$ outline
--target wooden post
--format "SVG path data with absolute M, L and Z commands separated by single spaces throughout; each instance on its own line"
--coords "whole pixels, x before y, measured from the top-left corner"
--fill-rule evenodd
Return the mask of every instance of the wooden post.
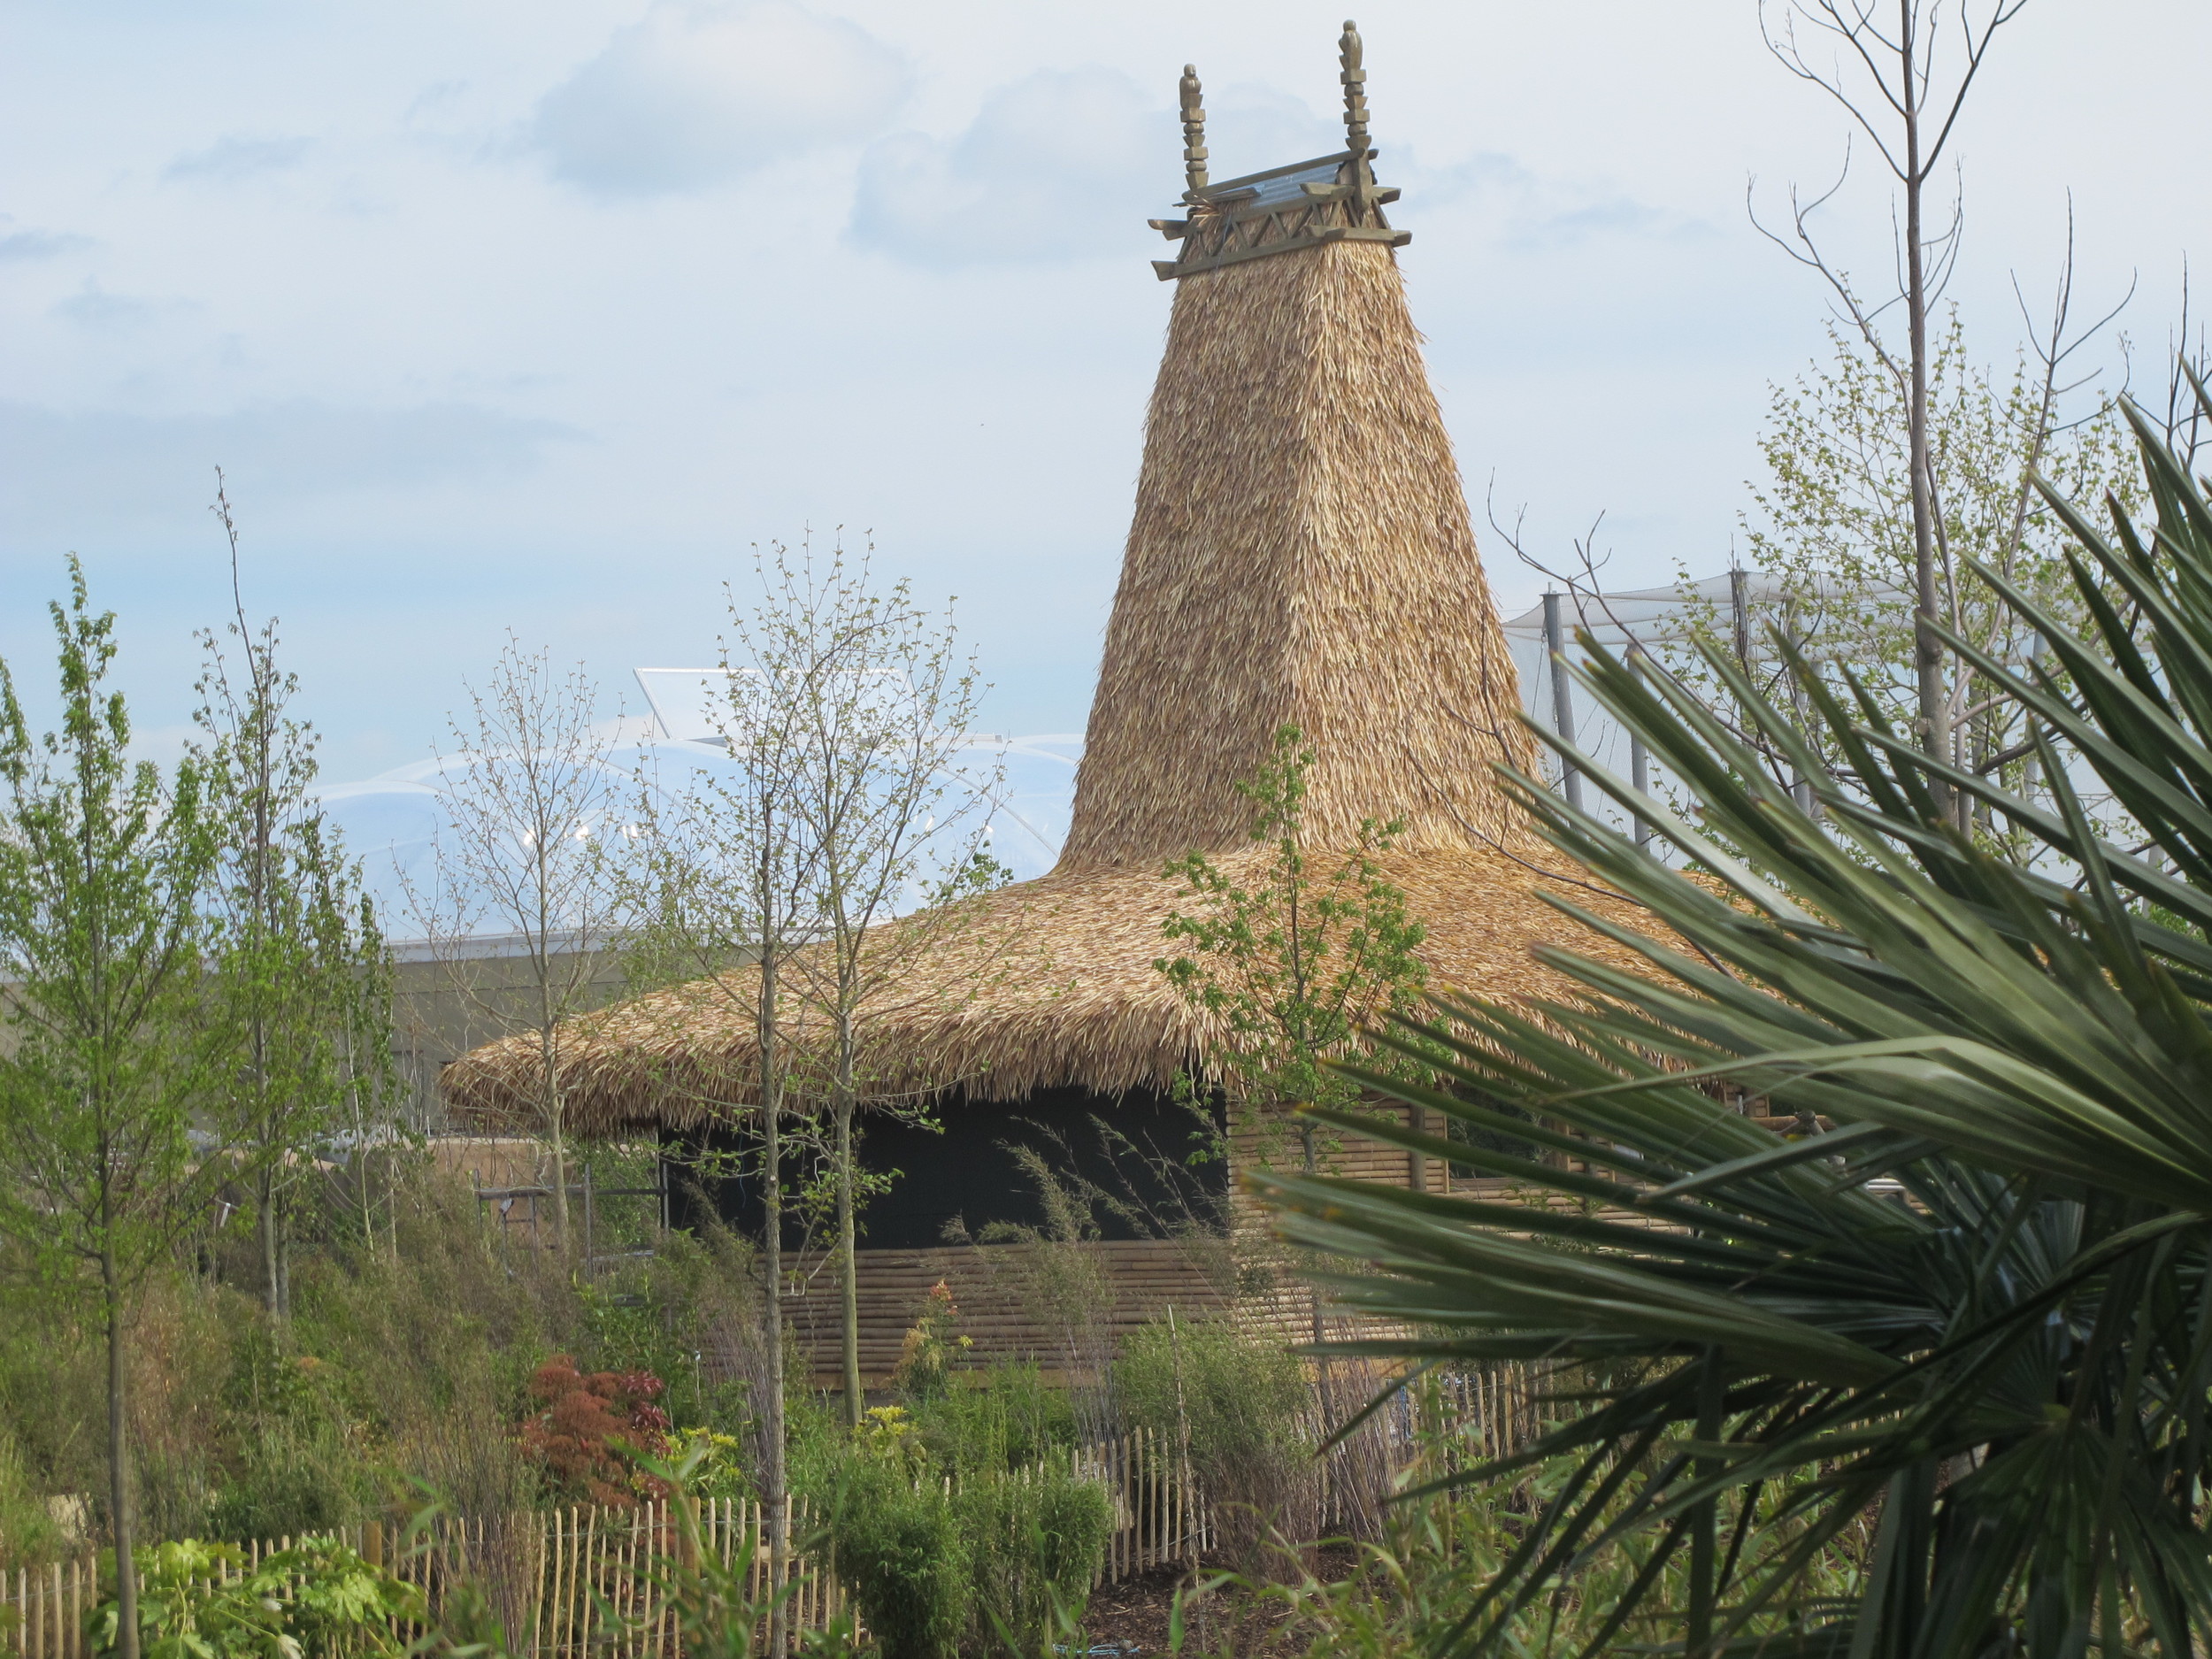
M 1171 1303 L 1167 1310 L 1173 1363 L 1178 1431 L 1177 1503 L 1176 1514 L 1179 1517 L 1187 1509 L 1187 1494 L 1191 1476 L 1189 1453 L 1190 1438 L 1180 1361 L 1179 1331 Z M 1197 1563 L 1194 1551 L 1188 1547 L 1188 1539 L 1179 1540 L 1183 1547 L 1179 1551 L 1194 1572 Z
M 587 1279 L 593 1276 L 595 1256 L 595 1214 L 593 1171 L 588 1154 L 584 1161 L 582 1187 L 584 1218 L 584 1269 Z
M 1194 65 L 1187 64 L 1179 86 L 1179 101 L 1185 140 L 1184 156 L 1187 171 L 1187 201 L 1191 200 L 1208 185 L 1208 156 L 1204 134 L 1205 115 L 1202 101 L 1202 87 Z

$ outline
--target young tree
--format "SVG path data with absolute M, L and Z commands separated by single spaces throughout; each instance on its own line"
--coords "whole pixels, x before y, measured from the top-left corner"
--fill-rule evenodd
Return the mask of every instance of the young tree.
M 35 740 L 10 672 L 0 664 L 0 961 L 8 1041 L 0 1057 L 0 1223 L 59 1294 L 88 1294 L 97 1306 L 106 1340 L 110 1529 L 119 1563 L 133 1559 L 132 1482 L 126 1409 L 127 1344 L 134 1294 L 183 1230 L 204 1219 L 230 1165 L 196 1155 L 190 1134 L 195 1111 L 210 1102 L 214 1057 L 202 972 L 210 928 L 206 896 L 219 853 L 196 763 L 188 758 L 166 782 L 153 764 L 129 760 L 130 726 L 122 696 L 106 683 L 115 653 L 111 613 L 93 614 L 81 566 L 72 558 L 70 604 L 50 607 L 58 644 L 61 728 Z M 135 1576 L 119 1573 L 119 1646 L 126 1659 L 139 1653 Z
M 1778 0 L 1778 24 L 1761 0 L 1761 27 L 1770 50 L 1789 72 L 1833 97 L 1873 144 L 1903 196 L 1898 249 L 1899 291 L 1890 301 L 1873 301 L 1863 295 L 1846 269 L 1830 261 L 1809 227 L 1809 218 L 1834 191 L 1805 204 L 1793 198 L 1791 233 L 1770 237 L 1828 281 L 1840 313 L 1895 384 L 1904 419 L 1912 541 L 1915 676 L 1919 736 L 1932 755 L 1946 749 L 1945 648 L 1936 629 L 1946 620 L 1939 588 L 1939 510 L 1930 437 L 1931 315 L 1957 256 L 1960 219 L 1955 209 L 1944 229 L 1929 227 L 1925 195 L 1997 32 L 2017 17 L 2026 0 L 1960 0 L 1955 54 L 1947 53 L 1939 0 Z M 1905 340 L 1901 350 L 1883 331 L 1879 317 L 1893 304 L 1901 305 Z M 1816 56 L 1823 43 L 1834 52 L 1832 62 Z
M 817 872 L 795 802 L 805 739 L 800 704 L 769 693 L 774 665 L 732 650 L 726 641 L 709 719 L 733 763 L 728 772 L 695 771 L 677 783 L 641 778 L 636 814 L 639 844 L 622 872 L 633 926 L 624 949 L 633 984 L 664 986 L 665 1011 L 677 1030 L 733 1016 L 751 1025 L 758 1060 L 750 1078 L 717 1077 L 672 1066 L 662 1084 L 668 1092 L 689 1090 L 708 1123 L 743 1122 L 731 1099 L 751 1093 L 757 1144 L 751 1177 L 760 1195 L 764 1381 L 757 1402 L 766 1466 L 758 1472 L 768 1535 L 772 1656 L 786 1653 L 789 1637 L 782 1587 L 791 1558 L 785 1390 L 787 1363 L 784 1324 L 787 1102 L 794 1057 L 786 1050 L 786 974 L 794 957 L 818 932 Z
M 1828 678 L 1847 666 L 1887 721 L 1910 732 L 1922 710 L 1916 613 L 1907 600 L 1917 580 L 1905 389 L 1860 336 L 1835 327 L 1832 358 L 1774 391 L 1762 446 L 1768 472 L 1744 521 L 1751 559 L 1735 615 L 1711 603 L 1691 605 L 1687 637 L 1652 645 L 1655 659 L 1706 698 L 1786 781 L 1789 763 L 1733 710 L 1730 690 L 1701 652 L 1720 650 L 1766 695 L 1790 703 L 1794 689 L 1775 630 L 1818 662 Z M 2114 406 L 2101 402 L 2081 419 L 2062 418 L 2053 349 L 2022 356 L 2004 379 L 1973 365 L 1956 312 L 1934 341 L 1928 372 L 1929 467 L 1939 511 L 1938 590 L 1944 627 L 1968 641 L 1975 656 L 1946 647 L 1938 666 L 1941 692 L 1939 751 L 1950 764 L 2016 788 L 2029 787 L 2036 762 L 2018 705 L 1993 695 L 1976 655 L 2023 672 L 2050 654 L 2042 635 L 1971 573 L 1970 560 L 1998 572 L 2079 632 L 2091 618 L 2070 578 L 2062 522 L 2036 488 L 2042 477 L 2072 499 L 2112 499 L 2129 511 L 2140 503 L 2143 480 Z M 1848 779 L 1853 761 L 1809 722 L 1808 734 L 1830 769 Z M 1985 812 L 1975 827 L 1985 836 L 2000 834 Z
M 314 733 L 288 712 L 298 682 L 277 666 L 275 623 L 250 630 L 243 607 L 236 522 L 219 470 L 215 511 L 228 541 L 234 616 L 228 631 L 244 658 L 234 668 L 221 639 L 211 631 L 202 635 L 208 664 L 197 687 L 204 701 L 196 718 L 210 743 L 197 757 L 208 826 L 220 846 L 213 887 L 221 926 L 209 960 L 218 1009 L 235 1048 L 218 1114 L 223 1133 L 252 1170 L 265 1306 L 274 1319 L 288 1317 L 288 1226 L 299 1185 L 313 1168 L 312 1152 L 351 1118 L 357 1158 L 392 1093 L 388 987 L 383 941 L 354 864 L 334 841 L 311 791 L 317 773 Z
M 789 966 L 814 1089 L 826 1094 L 845 1416 L 857 1428 L 863 1410 L 856 1286 L 856 1217 L 863 1177 L 856 1154 L 856 1110 L 892 1104 L 863 1071 L 858 1022 L 864 1005 L 880 1017 L 896 1004 L 920 956 L 946 946 L 966 916 L 957 899 L 995 883 L 1002 873 L 984 850 L 995 780 L 963 773 L 960 758 L 981 692 L 972 664 L 957 657 L 950 620 L 936 621 L 914 603 L 909 582 L 876 588 L 866 557 L 849 561 L 840 548 L 823 562 L 778 548 L 761 564 L 764 605 L 742 630 L 761 695 L 782 704 L 797 741 L 788 779 L 795 824 L 816 889 L 808 905 L 819 935 Z M 922 896 L 936 901 L 893 928 L 882 926 Z
M 1362 1088 L 1332 1064 L 1367 1051 L 1366 1033 L 1416 1006 L 1426 976 L 1416 952 L 1425 933 L 1379 864 L 1400 826 L 1363 820 L 1357 843 L 1348 849 L 1308 848 L 1302 823 L 1308 774 L 1315 760 L 1295 726 L 1277 732 L 1271 756 L 1239 790 L 1251 803 L 1255 858 L 1221 863 L 1195 851 L 1164 869 L 1193 909 L 1171 911 L 1164 935 L 1185 953 L 1158 959 L 1155 965 L 1218 1033 L 1202 1076 L 1183 1082 L 1190 1098 L 1217 1087 L 1227 1096 L 1236 1126 L 1259 1131 L 1261 1166 L 1271 1165 L 1286 1136 L 1295 1140 L 1299 1170 L 1310 1176 L 1324 1170 L 1332 1147 L 1327 1128 L 1311 1111 L 1356 1107 Z M 1323 1340 L 1318 1299 L 1313 1315 L 1314 1340 Z
M 469 714 L 450 723 L 458 752 L 445 757 L 439 792 L 451 827 L 438 838 L 436 886 L 428 895 L 409 888 L 411 905 L 438 957 L 474 1009 L 502 1032 L 530 1034 L 537 1045 L 535 1125 L 549 1151 L 556 1245 L 565 1257 L 570 1247 L 568 1124 L 561 1048 L 568 1019 L 601 1001 L 600 955 L 616 932 L 623 883 L 603 843 L 622 819 L 628 796 L 621 776 L 608 765 L 615 737 L 593 721 L 598 693 L 581 670 L 557 675 L 546 652 L 527 653 L 511 634 L 484 688 L 469 687 Z M 520 983 L 472 951 L 469 941 L 487 933 L 506 934 L 515 945 Z

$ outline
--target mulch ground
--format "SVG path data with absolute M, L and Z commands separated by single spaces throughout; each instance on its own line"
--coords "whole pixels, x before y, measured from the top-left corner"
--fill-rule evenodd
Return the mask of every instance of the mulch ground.
M 1176 1593 L 1193 1582 L 1187 1569 L 1159 1568 L 1115 1584 L 1101 1586 L 1091 1597 L 1083 1625 L 1096 1659 L 1166 1655 L 1170 1649 L 1170 1617 Z M 1303 1651 L 1306 1643 L 1298 1632 L 1285 1627 L 1288 1613 L 1281 1601 L 1233 1585 L 1205 1597 L 1186 1595 L 1184 1653 L 1194 1655 L 1229 1652 L 1242 1659 L 1286 1659 Z M 1333 1548 L 1321 1552 L 1311 1566 L 1317 1578 L 1331 1583 L 1350 1573 L 1355 1560 L 1350 1549 Z M 1224 1563 L 1203 1562 L 1198 1576 L 1202 1582 L 1224 1569 Z

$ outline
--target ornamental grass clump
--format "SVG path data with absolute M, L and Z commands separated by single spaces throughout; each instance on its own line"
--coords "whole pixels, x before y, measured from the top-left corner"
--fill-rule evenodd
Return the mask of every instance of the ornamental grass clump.
M 969 1638 L 974 1650 L 1022 1659 L 1066 1641 L 1082 1620 L 1094 1580 L 1101 1571 L 1114 1521 L 1113 1504 L 1103 1486 L 1060 1468 L 1048 1468 L 964 1483 L 954 1494 L 953 1509 L 972 1580 Z
M 1317 1467 L 1313 1447 L 1300 1431 L 1314 1416 L 1317 1393 L 1299 1358 L 1281 1340 L 1244 1330 L 1228 1319 L 1149 1322 L 1129 1335 L 1113 1375 L 1125 1422 L 1155 1433 L 1157 1445 L 1179 1460 L 1187 1444 L 1190 1476 L 1213 1512 L 1220 1548 L 1240 1572 L 1259 1573 L 1271 1540 L 1282 1536 L 1302 1545 L 1315 1537 Z

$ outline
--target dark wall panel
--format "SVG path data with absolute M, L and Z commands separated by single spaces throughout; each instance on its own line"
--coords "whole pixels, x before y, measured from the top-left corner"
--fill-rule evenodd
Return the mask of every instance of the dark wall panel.
M 1030 1148 L 1066 1188 L 1076 1189 L 1098 1236 L 1114 1240 L 1157 1237 L 1199 1221 L 1217 1222 L 1226 1184 L 1226 1164 L 1217 1157 L 1194 1166 L 1189 1160 L 1211 1137 L 1200 1118 L 1164 1094 L 1147 1092 L 1116 1097 L 1071 1088 L 1040 1092 L 1019 1102 L 943 1102 L 933 1114 L 935 1129 L 864 1113 L 859 1159 L 867 1170 L 899 1171 L 888 1192 L 871 1201 L 862 1214 L 863 1248 L 910 1249 L 941 1245 L 956 1225 L 978 1236 L 994 1222 L 1044 1229 L 1049 1219 L 1035 1179 L 1015 1148 Z M 761 1225 L 755 1136 L 725 1129 L 669 1148 L 672 1163 L 688 1166 L 702 1145 L 745 1167 L 740 1176 L 702 1179 L 688 1167 L 671 1169 L 672 1218 L 678 1226 L 695 1226 L 712 1216 L 754 1237 Z M 794 1226 L 786 1241 L 795 1248 L 802 1237 Z

